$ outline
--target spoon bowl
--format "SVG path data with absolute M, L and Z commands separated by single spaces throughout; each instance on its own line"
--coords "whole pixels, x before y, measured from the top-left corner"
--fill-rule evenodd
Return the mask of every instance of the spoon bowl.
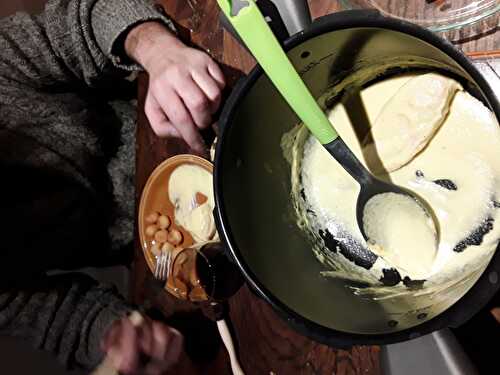
M 356 217 L 359 229 L 365 240 L 368 241 L 369 237 L 366 233 L 364 223 L 364 215 L 365 207 L 369 200 L 375 196 L 380 194 L 391 193 L 400 194 L 412 198 L 432 221 L 437 235 L 439 232 L 438 222 L 433 211 L 426 201 L 411 191 L 394 184 L 383 181 L 377 178 L 371 174 L 348 147 L 342 139 L 339 137 L 332 142 L 323 146 L 360 185 L 360 191 L 357 198 L 356 207 Z

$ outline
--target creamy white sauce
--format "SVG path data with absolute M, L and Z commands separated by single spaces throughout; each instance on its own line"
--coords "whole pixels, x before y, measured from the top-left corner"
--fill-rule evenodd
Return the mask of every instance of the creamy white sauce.
M 185 164 L 178 167 L 173 171 L 169 179 L 168 188 L 169 199 L 175 205 L 175 221 L 180 225 L 190 232 L 196 242 L 201 242 L 214 239 L 217 235 L 213 215 L 213 210 L 215 205 L 214 200 L 212 180 L 212 174 L 203 168 L 195 165 Z M 198 205 L 196 197 L 197 192 L 202 194 L 208 199 L 204 204 Z
M 315 245 L 314 251 L 319 260 L 330 268 L 329 275 L 379 285 L 383 269 L 396 268 L 402 278 L 420 279 L 425 276 L 426 292 L 437 292 L 446 288 L 470 285 L 491 258 L 500 238 L 499 209 L 494 207 L 493 200 L 500 200 L 500 130 L 494 115 L 479 101 L 461 89 L 460 85 L 448 77 L 414 73 L 386 79 L 361 90 L 360 95 L 381 163 L 391 173 L 380 173 L 379 177 L 414 191 L 431 206 L 437 218 L 439 241 L 437 249 L 432 246 L 432 237 L 425 225 L 417 227 L 423 240 L 419 243 L 405 244 L 405 235 L 389 231 L 384 234 L 392 251 L 372 249 L 379 257 L 369 270 L 354 265 L 339 253 L 334 253 L 321 245 Z M 299 224 L 319 242 L 318 231 L 327 229 L 335 239 L 348 247 L 358 246 L 369 248 L 358 228 L 355 210 L 359 186 L 350 176 L 304 128 L 300 127 L 284 140 L 285 152 L 292 165 L 292 183 Z M 343 139 L 360 160 L 375 172 L 380 172 L 369 158 L 373 156 L 373 145 L 367 144 L 366 130 L 357 134 L 344 105 L 341 101 L 329 112 L 329 118 Z M 469 244 L 459 251 L 460 244 L 489 219 L 493 222 L 493 227 L 483 238 L 481 244 Z M 387 291 L 379 287 L 376 298 L 383 298 Z M 412 225 L 411 217 L 404 214 L 406 225 Z M 394 218 L 392 214 L 382 219 L 392 223 Z M 403 111 L 408 121 L 400 121 L 400 115 Z M 359 292 L 368 294 L 375 291 L 368 288 Z M 450 180 L 454 185 L 441 186 L 448 183 L 438 180 Z M 306 198 L 305 202 L 299 193 L 302 189 Z M 452 303 L 445 299 L 443 303 Z
M 366 202 L 363 214 L 363 226 L 368 239 L 368 246 L 370 250 L 398 268 L 404 270 L 414 279 L 424 279 L 430 275 L 437 251 L 437 235 L 432 218 L 423 209 L 413 198 L 405 195 L 390 192 L 376 195 Z
M 374 173 L 392 172 L 411 161 L 416 154 L 422 150 L 444 121 L 449 110 L 449 105 L 455 94 L 462 87 L 457 82 L 435 73 L 429 73 L 408 80 L 384 105 L 381 111 L 363 142 L 365 159 L 371 161 L 379 160 L 383 163 L 371 163 L 370 167 Z M 384 92 L 380 95 L 385 98 Z

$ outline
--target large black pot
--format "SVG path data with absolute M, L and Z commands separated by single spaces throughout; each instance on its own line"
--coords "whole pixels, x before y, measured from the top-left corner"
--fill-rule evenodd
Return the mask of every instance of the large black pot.
M 282 135 L 300 122 L 258 66 L 234 89 L 226 104 L 219 122 L 220 132 L 216 155 L 214 184 L 216 199 L 216 216 L 219 233 L 227 245 L 228 250 L 254 291 L 269 303 L 294 328 L 301 333 L 325 344 L 340 346 L 359 344 L 386 344 L 406 340 L 449 326 L 457 326 L 472 317 L 493 295 L 499 288 L 500 252 L 496 253 L 481 277 L 456 303 L 433 314 L 423 314 L 419 311 L 408 312 L 413 324 L 402 326 L 385 315 L 376 302 L 363 300 L 351 293 L 342 282 L 320 277 L 320 271 L 324 269 L 314 256 L 308 240 L 294 222 L 290 198 L 290 167 L 283 157 L 280 145 Z M 288 55 L 314 96 L 318 98 L 360 66 L 409 56 L 410 65 L 426 64 L 439 66 L 460 79 L 468 91 L 484 102 L 500 119 L 500 106 L 488 84 L 467 58 L 450 44 L 429 31 L 415 25 L 385 17 L 373 11 L 352 11 L 333 14 L 316 20 L 306 31 L 296 34 L 283 43 Z M 402 69 L 396 62 L 390 72 Z

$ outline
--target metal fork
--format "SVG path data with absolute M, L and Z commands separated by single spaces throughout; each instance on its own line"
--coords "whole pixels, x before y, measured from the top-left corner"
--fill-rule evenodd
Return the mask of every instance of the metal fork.
M 154 274 L 155 279 L 162 281 L 166 281 L 169 273 L 171 265 L 172 255 L 170 251 L 163 251 L 160 255 L 156 257 L 156 263 L 155 267 Z

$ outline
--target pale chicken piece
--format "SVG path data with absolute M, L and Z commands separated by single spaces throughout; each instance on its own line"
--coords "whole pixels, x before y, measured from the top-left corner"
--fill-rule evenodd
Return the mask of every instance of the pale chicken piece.
M 370 131 L 363 141 L 364 149 L 364 158 L 369 161 L 372 172 L 376 174 L 384 174 L 395 171 L 410 162 L 428 143 L 443 123 L 448 115 L 451 103 L 457 91 L 462 90 L 462 86 L 451 78 L 434 73 L 427 73 L 411 79 L 399 89 L 396 93 L 383 107 Z

